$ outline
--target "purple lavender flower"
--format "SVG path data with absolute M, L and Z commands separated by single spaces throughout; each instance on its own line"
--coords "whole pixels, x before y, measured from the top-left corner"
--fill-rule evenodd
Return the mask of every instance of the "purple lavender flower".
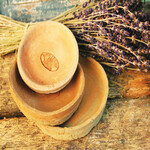
M 95 39 L 92 37 L 90 37 L 90 42 L 91 44 L 95 44 Z
M 139 25 L 140 28 L 144 28 L 144 26 L 143 22 L 140 22 Z
M 108 39 L 111 40 L 113 39 L 112 35 L 110 34 L 112 33 L 107 33 Z
M 91 13 L 94 11 L 92 10 L 94 9 L 90 8 L 87 10 L 89 15 Z
M 147 47 L 150 48 L 150 40 L 147 44 Z
M 124 8 L 123 8 L 125 15 L 128 11 L 128 6 L 124 6 Z
M 145 21 L 147 22 L 144 22 L 144 25 L 148 27 L 149 25 L 149 21 Z
M 114 9 L 116 12 L 120 12 L 118 10 L 118 6 L 117 3 L 114 7 Z
M 75 12 L 73 12 L 74 19 L 75 18 L 77 18 L 77 16 Z
M 131 19 L 134 19 L 135 15 L 132 13 L 129 14 L 129 15 Z
M 145 65 L 145 67 L 149 68 L 150 66 L 150 60 L 146 60 L 143 64 Z
M 102 5 L 100 1 L 99 4 L 99 10 L 102 10 Z
M 85 8 L 87 6 L 87 2 L 83 3 L 82 7 Z
M 90 6 L 91 0 L 88 0 L 88 2 L 83 3 L 82 9 L 73 13 L 74 18 L 79 19 L 78 26 L 76 25 L 69 26 L 77 36 L 81 39 L 81 43 L 84 42 L 87 44 L 83 43 L 84 47 L 88 44 L 90 50 L 82 51 L 83 55 L 93 57 L 102 61 L 112 63 L 116 62 L 115 70 L 119 71 L 124 70 L 129 67 L 139 68 L 139 70 L 150 70 L 149 64 L 150 62 L 146 60 L 148 60 L 150 56 L 150 34 L 149 29 L 150 31 L 149 21 L 147 20 L 145 12 L 142 10 L 142 6 L 135 0 L 128 1 L 122 0 L 124 1 L 113 0 L 101 1 L 97 1 Z

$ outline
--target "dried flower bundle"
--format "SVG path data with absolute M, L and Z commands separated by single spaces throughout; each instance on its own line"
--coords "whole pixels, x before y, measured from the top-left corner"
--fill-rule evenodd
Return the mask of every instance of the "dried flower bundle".
M 74 34 L 78 41 L 80 48 L 80 53 L 81 55 L 93 57 L 97 60 L 103 64 L 112 68 L 117 72 L 124 71 L 122 70 L 128 69 L 146 72 L 150 70 L 150 27 L 147 15 L 144 11 L 142 4 L 139 0 L 133 0 L 129 1 L 123 0 L 89 0 L 76 6 L 55 18 L 51 19 L 57 21 L 61 22 L 70 28 Z M 2 45 L 0 45 L 1 53 L 5 54 L 17 48 L 20 41 L 24 33 L 27 29 L 29 25 L 34 25 L 32 24 L 27 24 L 19 22 L 14 21 L 0 15 L 0 26 L 3 30 L 0 33 L 1 40 L 3 37 Z M 10 41 L 7 38 L 7 36 L 11 37 Z M 2 32 L 5 31 L 6 33 Z

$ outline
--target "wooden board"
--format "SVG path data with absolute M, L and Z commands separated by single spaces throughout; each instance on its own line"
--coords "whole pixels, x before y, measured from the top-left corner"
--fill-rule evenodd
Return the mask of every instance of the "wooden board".
M 10 17 L 16 20 L 22 21 L 25 22 L 29 22 L 42 21 L 50 19 L 71 8 L 76 4 L 80 3 L 78 2 L 86 1 L 84 0 L 0 0 L 0 14 L 2 14 Z M 144 4 L 145 9 L 147 14 L 149 15 L 150 13 L 150 0 L 141 0 Z
M 59 141 L 52 138 L 43 134 L 33 122 L 26 119 L 23 115 L 19 110 L 11 96 L 9 90 L 8 75 L 10 66 L 15 59 L 17 55 L 13 53 L 2 58 L 0 58 L 0 119 L 0 149 L 28 149 L 26 150 L 33 149 L 37 150 L 42 149 L 74 149 L 78 150 L 83 149 L 103 149 L 101 150 L 110 149 L 130 149 L 135 150 L 139 149 L 146 150 L 150 149 L 150 145 L 147 143 L 150 143 L 150 116 L 149 112 L 150 108 L 150 100 L 149 96 L 144 95 L 144 98 L 133 99 L 129 98 L 124 99 L 122 96 L 122 91 L 127 85 L 129 88 L 128 90 L 132 89 L 129 84 L 137 79 L 136 74 L 131 73 L 127 75 L 128 74 L 123 74 L 119 76 L 114 76 L 108 75 L 109 79 L 110 88 L 108 101 L 105 109 L 104 114 L 101 120 L 95 128 L 86 136 L 80 139 L 72 141 Z M 147 93 L 149 89 L 148 81 L 145 85 Z M 149 79 L 148 74 L 144 74 L 143 77 L 145 79 Z M 140 84 L 143 84 L 142 80 Z M 136 91 L 136 88 L 133 89 Z
M 14 62 L 15 58 L 15 54 L 10 54 L 10 55 L 4 58 L 0 57 L 0 118 L 10 117 L 19 116 L 23 116 L 23 115 L 19 110 L 17 106 L 13 100 L 9 91 L 9 84 L 8 80 L 9 74 L 10 65 Z
M 57 150 L 62 149 L 62 150 L 69 149 L 81 150 L 86 149 L 103 149 L 101 150 L 110 149 L 130 149 L 135 150 L 139 149 L 146 150 L 150 149 L 150 136 L 149 138 L 150 132 L 150 119 L 149 110 L 150 104 L 148 99 L 142 100 L 130 100 L 126 101 L 118 99 L 108 102 L 105 112 L 102 119 L 99 123 L 88 135 L 83 138 L 77 140 L 71 141 L 61 141 L 55 140 L 49 136 L 47 136 L 40 131 L 33 122 L 30 121 L 25 118 L 19 117 L 21 118 L 16 118 L 6 119 L 0 120 L 0 149 L 11 149 L 15 150 L 24 149 L 40 150 L 47 149 Z
M 127 72 L 122 74 L 118 76 L 114 76 L 108 73 L 109 83 L 109 87 L 110 87 L 108 100 L 104 114 L 101 120 L 95 128 L 86 136 L 80 139 L 72 141 L 61 141 L 55 140 L 49 136 L 47 136 L 41 132 L 35 124 L 31 121 L 26 119 L 20 111 L 11 96 L 9 89 L 9 84 L 8 80 L 9 74 L 9 69 L 16 57 L 16 54 L 12 53 L 4 57 L 0 57 L 0 149 L 17 150 L 59 150 L 59 149 L 66 150 L 81 150 L 85 149 L 92 150 L 112 150 L 116 149 L 123 150 L 149 150 L 150 148 L 150 79 L 150 73 L 145 73 Z M 32 21 L 46 20 L 58 14 L 57 9 L 50 10 L 51 6 L 46 4 L 51 4 L 55 1 L 51 0 L 9 0 L 5 1 L 0 1 L 0 13 L 4 14 L 18 20 L 27 22 Z M 76 3 L 78 3 L 78 0 L 60 0 L 56 2 L 58 3 L 62 2 L 64 10 L 72 6 Z M 19 4 L 20 1 L 28 2 L 23 4 Z M 35 1 L 34 3 L 30 3 L 31 1 Z M 45 10 L 42 12 L 43 8 Z M 23 13 L 23 16 L 20 14 Z
M 4 1 L 0 1 L 0 14 L 2 14 L 10 17 L 16 20 L 17 20 L 25 22 L 29 22 L 42 21 L 50 19 L 56 16 L 70 8 L 72 8 L 74 5 L 75 4 L 79 2 L 79 0 L 6 0 Z M 83 0 L 80 0 L 81 1 Z

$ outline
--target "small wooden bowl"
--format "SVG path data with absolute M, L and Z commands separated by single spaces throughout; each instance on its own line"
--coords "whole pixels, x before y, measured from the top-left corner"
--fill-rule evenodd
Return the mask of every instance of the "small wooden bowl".
M 81 58 L 80 61 L 80 65 L 81 63 L 85 76 L 85 91 L 80 105 L 76 112 L 73 115 L 70 119 L 63 124 L 59 126 L 54 127 L 37 124 L 37 125 L 44 133 L 49 135 L 56 139 L 63 140 L 71 140 L 79 138 L 84 136 L 89 133 L 89 132 L 99 121 L 103 113 L 106 104 L 108 93 L 108 82 L 107 77 L 104 70 L 100 64 L 93 59 L 91 58 L 87 59 L 85 58 Z
M 9 80 L 10 86 L 10 90 L 13 98 L 20 109 L 26 117 L 40 124 L 49 125 L 56 125 L 61 124 L 70 118 L 74 112 L 75 112 L 79 105 L 81 101 L 83 95 L 85 82 L 84 74 L 82 69 L 80 65 L 78 65 L 78 67 L 72 79 L 68 85 L 63 89 L 60 91 L 56 93 L 50 94 L 43 94 L 37 93 L 31 90 L 23 81 L 18 71 L 17 65 L 18 64 L 14 63 L 10 70 Z
M 33 90 L 39 93 L 54 93 L 60 90 L 66 86 L 70 81 L 74 74 L 76 70 L 78 63 L 79 52 L 77 42 L 74 36 L 69 28 L 68 28 L 64 25 L 58 22 L 52 21 L 47 21 L 39 23 L 35 25 L 30 27 L 21 42 L 18 51 L 17 63 L 20 74 L 25 83 Z

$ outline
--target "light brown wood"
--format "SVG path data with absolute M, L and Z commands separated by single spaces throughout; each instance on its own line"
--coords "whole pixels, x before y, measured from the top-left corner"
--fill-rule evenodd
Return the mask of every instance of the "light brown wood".
M 43 149 L 50 150 L 64 150 L 69 149 L 82 150 L 87 148 L 89 150 L 98 149 L 106 150 L 110 149 L 115 150 L 113 149 L 126 150 L 135 150 L 139 149 L 144 150 L 150 150 L 150 130 L 149 132 L 150 124 L 150 117 L 149 113 L 150 103 L 149 99 L 134 99 L 126 100 L 116 99 L 114 100 L 108 100 L 104 114 L 101 120 L 95 128 L 86 136 L 77 140 L 69 141 L 62 141 L 54 139 L 49 136 L 45 135 L 34 123 L 25 118 L 13 118 L 0 120 L 0 149 L 21 150 L 19 149 L 30 150 L 40 150 L 38 149 L 45 150 Z
M 0 115 L 0 149 L 21 150 L 19 149 L 32 150 L 38 150 L 42 149 L 55 150 L 64 150 L 68 149 L 82 150 L 86 148 L 90 150 L 97 149 L 108 150 L 106 149 L 133 150 L 141 149 L 144 150 L 150 150 L 150 135 L 149 131 L 150 127 L 150 117 L 149 113 L 150 107 L 150 97 L 146 96 L 145 95 L 144 99 L 139 96 L 138 98 L 134 99 L 129 98 L 127 94 L 125 100 L 122 96 L 122 91 L 128 84 L 131 80 L 134 81 L 137 77 L 135 73 L 131 73 L 129 78 L 128 73 L 124 73 L 119 76 L 113 76 L 110 74 L 108 74 L 109 80 L 109 87 L 110 87 L 108 100 L 106 106 L 103 116 L 97 126 L 93 128 L 89 134 L 83 138 L 77 140 L 69 141 L 62 141 L 56 140 L 46 135 L 33 123 L 25 118 L 14 118 L 17 116 L 22 116 L 22 114 L 13 100 L 9 91 L 8 79 L 8 75 L 9 69 L 12 64 L 12 62 L 16 59 L 16 55 L 12 53 L 12 54 L 4 57 L 0 57 Z M 147 73 L 142 73 L 144 78 L 148 80 Z M 128 89 L 132 89 L 132 87 L 128 85 Z M 135 87 L 133 91 L 138 91 Z M 135 98 L 135 95 L 132 96 Z M 2 119 L 7 118 L 9 119 Z
M 9 79 L 8 81 L 9 75 L 9 70 L 11 65 L 14 61 L 16 58 L 16 54 L 12 54 L 5 57 L 0 57 L 0 118 L 8 117 L 19 116 L 23 116 L 23 115 L 18 108 L 16 104 L 11 96 L 10 92 L 9 91 Z
M 39 93 L 54 93 L 64 88 L 71 80 L 76 70 L 78 63 L 79 52 L 77 42 L 71 30 L 64 25 L 58 22 L 52 21 L 44 21 L 46 22 L 41 22 L 29 28 L 29 29 L 21 41 L 18 51 L 17 63 L 19 71 L 21 76 L 24 81 L 30 88 Z

